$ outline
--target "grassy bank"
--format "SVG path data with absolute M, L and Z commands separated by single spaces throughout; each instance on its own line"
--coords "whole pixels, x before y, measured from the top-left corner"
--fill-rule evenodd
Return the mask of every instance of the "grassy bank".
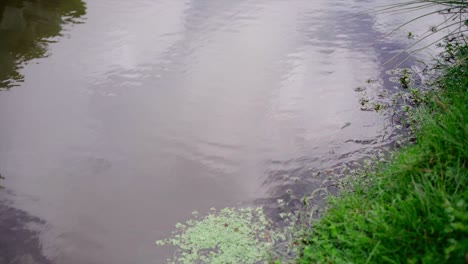
M 425 105 L 419 108 L 416 113 L 417 127 L 415 144 L 399 150 L 393 158 L 386 163 L 381 163 L 374 172 L 364 175 L 353 186 L 353 190 L 343 191 L 340 196 L 330 198 L 330 209 L 314 224 L 309 236 L 303 239 L 305 247 L 297 262 L 304 263 L 468 263 L 468 193 L 467 186 L 468 168 L 468 109 L 468 64 L 464 61 L 450 68 L 442 78 L 434 85 L 439 88 L 430 94 Z

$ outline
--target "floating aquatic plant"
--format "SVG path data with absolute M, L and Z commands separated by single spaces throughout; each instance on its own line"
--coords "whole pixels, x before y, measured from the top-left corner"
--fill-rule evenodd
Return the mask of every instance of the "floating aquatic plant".
M 186 264 L 199 263 L 223 264 L 230 263 L 271 263 L 273 260 L 270 254 L 274 245 L 277 240 L 285 239 L 284 235 L 273 231 L 272 223 L 266 216 L 262 208 L 225 208 L 221 210 L 211 209 L 209 214 L 201 218 L 197 212 L 194 212 L 194 218 L 183 224 L 179 223 L 176 226 L 176 230 L 170 238 L 156 241 L 158 246 L 169 245 L 176 246 L 178 249 L 173 260 L 168 260 L 169 263 L 182 263 Z

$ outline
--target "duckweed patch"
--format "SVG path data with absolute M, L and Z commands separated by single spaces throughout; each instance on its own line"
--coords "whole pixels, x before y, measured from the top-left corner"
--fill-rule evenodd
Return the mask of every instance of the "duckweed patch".
M 272 258 L 270 254 L 276 241 L 286 238 L 281 233 L 273 231 L 272 221 L 268 220 L 262 208 L 226 208 L 219 210 L 212 208 L 208 215 L 201 217 L 199 213 L 194 212 L 194 218 L 188 221 L 184 224 L 180 223 L 176 225 L 176 230 L 170 238 L 157 241 L 156 244 L 161 246 L 166 245 L 176 246 L 178 249 L 174 258 L 167 261 L 170 263 L 210 263 L 215 264 L 238 263 L 268 263 Z

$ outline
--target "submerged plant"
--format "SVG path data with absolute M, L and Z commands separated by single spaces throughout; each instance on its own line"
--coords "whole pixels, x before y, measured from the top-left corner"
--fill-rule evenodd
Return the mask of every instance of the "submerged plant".
M 402 74 L 400 78 L 399 79 L 401 85 L 404 89 L 408 89 L 409 87 L 410 82 L 410 78 L 408 69 L 404 68 L 402 72 Z

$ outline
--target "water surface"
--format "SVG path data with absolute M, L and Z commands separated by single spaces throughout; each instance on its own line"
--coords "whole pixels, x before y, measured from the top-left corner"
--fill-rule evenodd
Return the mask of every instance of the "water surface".
M 2 183 L 9 192 L 2 195 L 10 207 L 41 220 L 38 229 L 43 254 L 54 263 L 95 264 L 162 263 L 171 254 L 170 250 L 157 248 L 153 242 L 168 235 L 176 222 L 186 220 L 193 210 L 205 211 L 212 207 L 232 206 L 278 195 L 278 186 L 287 186 L 299 180 L 313 187 L 312 171 L 324 170 L 338 164 L 366 157 L 368 150 L 385 145 L 383 118 L 374 112 L 360 111 L 358 102 L 360 95 L 353 90 L 369 79 L 377 80 L 367 91 L 372 95 L 384 88 L 382 61 L 402 44 L 386 42 L 371 46 L 382 34 L 377 27 L 378 19 L 370 15 L 355 16 L 368 4 L 364 1 L 248 0 L 229 1 L 187 0 L 90 1 L 68 0 L 57 6 L 49 6 L 40 0 L 35 8 L 27 0 L 2 4 L 1 57 L 2 87 L 8 89 L 0 93 L 0 173 L 7 178 Z M 6 16 L 24 20 L 7 24 Z M 28 15 L 28 7 L 42 15 Z M 44 262 L 42 258 L 34 257 L 36 262 Z

